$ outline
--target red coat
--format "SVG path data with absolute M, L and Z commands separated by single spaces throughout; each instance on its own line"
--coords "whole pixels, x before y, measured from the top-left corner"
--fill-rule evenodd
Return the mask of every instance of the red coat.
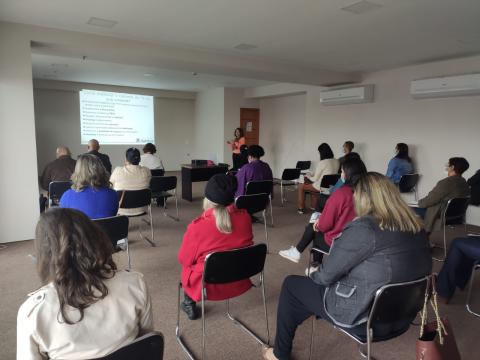
M 213 209 L 208 209 L 199 217 L 190 223 L 184 236 L 183 241 L 178 254 L 178 260 L 182 266 L 181 281 L 185 292 L 195 301 L 201 301 L 201 289 L 202 279 L 205 257 L 212 252 L 245 247 L 253 244 L 253 235 L 250 215 L 243 209 L 237 209 L 232 205 L 227 208 L 230 214 L 232 225 L 232 233 L 228 234 L 221 233 L 216 227 Z M 251 287 L 252 283 L 248 279 L 232 283 L 217 285 L 207 285 L 207 299 L 212 300 L 222 300 L 242 294 Z

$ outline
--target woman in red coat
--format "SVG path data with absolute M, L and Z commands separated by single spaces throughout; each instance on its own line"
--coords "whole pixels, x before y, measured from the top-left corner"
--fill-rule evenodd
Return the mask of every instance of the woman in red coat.
M 251 219 L 247 211 L 242 209 L 238 209 L 233 205 L 237 182 L 235 177 L 222 174 L 217 174 L 208 181 L 205 191 L 205 197 L 203 207 L 205 211 L 202 215 L 190 223 L 184 236 L 178 255 L 178 259 L 182 267 L 181 281 L 185 296 L 184 300 L 180 306 L 191 320 L 197 319 L 198 315 L 196 304 L 201 298 L 202 277 L 205 258 L 208 254 L 213 252 L 245 247 L 253 244 L 253 237 Z M 247 291 L 252 285 L 249 279 L 232 283 L 216 285 L 207 285 L 206 300 L 222 300 L 239 295 Z

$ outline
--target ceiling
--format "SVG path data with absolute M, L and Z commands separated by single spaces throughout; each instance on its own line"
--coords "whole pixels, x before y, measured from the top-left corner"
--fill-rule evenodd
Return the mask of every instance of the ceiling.
M 202 0 L 101 0 L 66 1 L 62 0 L 39 1 L 35 0 L 0 0 L 0 19 L 8 21 L 76 31 L 100 34 L 192 49 L 287 63 L 302 68 L 312 68 L 343 72 L 372 71 L 425 62 L 480 53 L 480 0 L 368 0 L 375 5 L 372 10 L 358 14 L 341 10 L 359 0 Z M 86 24 L 92 16 L 118 22 L 111 29 Z M 239 50 L 234 47 L 240 44 L 250 44 L 257 47 L 249 50 Z
M 36 79 L 57 80 L 123 86 L 184 91 L 199 91 L 215 87 L 238 87 L 245 88 L 273 84 L 271 82 L 253 79 L 179 71 L 149 67 L 113 63 L 94 60 L 38 54 L 33 53 L 32 58 L 33 77 Z

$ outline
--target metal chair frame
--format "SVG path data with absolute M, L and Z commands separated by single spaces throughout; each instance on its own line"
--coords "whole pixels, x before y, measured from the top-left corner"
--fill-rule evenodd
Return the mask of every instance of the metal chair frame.
M 389 284 L 385 285 L 381 287 L 376 291 L 375 295 L 369 314 L 366 327 L 367 331 L 366 338 L 366 342 L 362 342 L 362 341 L 351 334 L 345 329 L 334 325 L 334 327 L 345 334 L 358 343 L 360 347 L 359 350 L 361 356 L 370 360 L 375 359 L 371 356 L 372 348 L 372 344 L 375 340 L 372 327 L 372 323 L 375 318 L 375 312 L 377 304 L 383 293 L 388 289 L 394 287 L 399 287 L 412 285 L 417 284 L 424 282 L 426 287 L 431 276 L 429 275 L 416 280 L 406 282 Z M 309 359 L 312 359 L 314 339 L 314 334 L 315 316 L 313 316 L 312 327 L 310 350 Z M 367 353 L 361 348 L 367 346 Z M 422 295 L 422 303 L 420 306 L 420 310 L 423 304 L 424 297 Z M 400 336 L 401 334 L 397 335 Z
M 280 185 L 281 199 L 281 205 L 283 206 L 286 201 L 287 203 L 287 200 L 284 192 L 291 186 L 295 186 L 295 188 L 298 184 L 298 178 L 300 177 L 301 171 L 299 168 L 287 168 L 283 170 L 282 174 L 281 179 L 274 179 L 274 185 Z M 285 191 L 284 189 L 285 186 Z
M 162 180 L 165 179 L 165 182 L 166 181 L 172 178 L 175 178 L 175 188 L 170 188 L 166 190 L 162 190 L 160 191 L 165 193 L 165 195 L 163 207 L 163 215 L 172 219 L 179 222 L 178 198 L 177 195 L 177 177 L 175 176 L 161 176 Z M 176 215 L 176 217 L 175 217 L 171 215 L 166 212 L 166 205 L 168 197 L 174 197 L 175 201 Z M 152 179 L 154 178 L 153 176 Z M 152 193 L 153 195 L 153 190 Z M 168 192 L 171 191 L 173 192 Z
M 472 268 L 472 272 L 469 284 L 468 292 L 466 302 L 466 308 L 468 312 L 476 316 L 476 317 L 480 317 L 480 313 L 476 312 L 472 310 L 470 305 L 471 297 L 472 290 L 474 281 L 475 273 L 477 269 L 480 269 L 480 261 L 476 261 L 473 266 Z
M 314 246 L 313 245 L 311 249 L 310 250 L 309 264 L 308 266 L 307 277 L 310 277 L 310 269 L 313 263 L 313 254 L 316 252 L 323 254 L 327 256 L 330 254 L 331 249 L 333 245 L 333 242 L 329 252 L 327 252 L 318 248 Z
M 267 244 L 267 250 L 268 252 L 269 244 L 267 226 L 266 215 L 266 205 L 265 208 L 262 210 L 260 210 L 262 213 L 264 227 L 266 244 Z M 251 197 L 256 197 L 260 195 L 267 195 L 268 197 L 268 194 L 252 194 L 248 195 L 244 195 L 240 196 L 235 199 L 235 204 L 237 207 L 238 208 L 242 208 L 248 210 L 247 208 L 242 207 L 238 207 L 237 204 L 238 199 Z M 265 204 L 267 205 L 269 203 Z
M 269 196 L 269 200 L 270 214 L 271 222 L 270 226 L 272 227 L 274 226 L 273 213 L 272 198 L 273 184 L 273 180 L 262 180 L 258 181 L 251 181 L 247 182 L 246 187 L 245 195 L 251 195 L 256 193 L 249 192 L 249 184 L 254 183 L 271 183 L 272 186 L 271 187 L 270 193 L 268 193 Z M 268 192 L 261 192 L 263 193 L 267 193 Z
M 157 331 L 152 331 L 136 339 L 131 343 L 124 346 L 112 353 L 106 356 L 101 358 L 97 358 L 96 360 L 130 360 L 134 350 L 138 349 L 138 346 L 142 346 L 146 347 L 148 346 L 151 352 L 152 337 L 153 338 L 155 345 L 159 347 L 155 352 L 159 352 L 161 357 L 159 358 L 151 354 L 147 355 L 149 360 L 162 360 L 164 351 L 164 339 L 163 334 Z M 141 360 L 147 360 L 142 356 Z M 138 359 L 137 357 L 134 358 Z
M 415 200 L 416 202 L 418 199 L 418 191 L 417 187 L 419 178 L 420 175 L 417 173 L 413 173 L 415 174 L 406 174 L 401 176 L 398 186 L 401 193 L 412 193 L 413 191 Z M 415 185 L 408 190 L 410 191 L 402 191 L 401 187 L 402 179 L 407 178 L 412 178 L 410 177 L 414 177 L 416 178 Z
M 310 168 L 311 166 L 311 161 L 297 161 L 296 165 L 295 167 L 301 170 L 301 174 L 304 175 L 305 175 Z M 307 166 L 308 164 L 308 168 Z
M 265 342 L 242 322 L 230 314 L 230 310 L 229 299 L 226 300 L 226 315 L 233 323 L 241 328 L 245 332 L 256 340 L 261 346 L 268 346 L 270 337 L 268 323 L 268 316 L 266 302 L 264 278 L 264 262 L 261 271 L 256 274 L 260 274 L 259 283 L 262 292 L 262 296 L 266 326 L 267 340 Z M 216 254 L 223 253 L 223 252 L 214 252 L 207 255 L 205 259 L 204 270 L 202 277 L 201 307 L 202 321 L 202 360 L 206 359 L 206 341 L 205 306 L 205 302 L 207 298 L 205 275 L 209 260 Z M 195 360 L 194 356 L 182 339 L 180 332 L 180 299 L 182 284 L 178 283 L 177 314 L 176 337 L 177 341 L 190 360 Z M 227 252 L 244 251 L 247 249 L 255 248 L 267 245 L 261 243 L 245 248 L 224 251 Z
M 123 221 L 118 219 L 126 218 L 127 224 L 127 228 L 126 232 L 125 237 L 124 237 L 120 239 L 113 239 L 110 233 L 104 229 L 106 228 L 101 225 L 101 224 L 98 225 L 102 227 L 102 228 L 107 234 L 112 242 L 113 246 L 114 244 L 114 249 L 121 249 L 122 251 L 126 251 L 127 255 L 128 263 L 128 268 L 130 271 L 131 267 L 131 259 L 129 250 L 128 233 L 128 226 L 129 220 L 128 216 L 124 215 L 121 215 L 117 216 L 94 219 L 93 221 L 97 223 L 108 222 Z M 118 245 L 118 242 L 122 240 L 126 241 L 125 242 L 125 249 Z

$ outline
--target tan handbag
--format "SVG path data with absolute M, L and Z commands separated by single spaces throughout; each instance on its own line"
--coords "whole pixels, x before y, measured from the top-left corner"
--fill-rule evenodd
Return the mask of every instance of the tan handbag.
M 440 317 L 438 309 L 437 296 L 435 282 L 435 275 L 432 275 L 427 286 L 424 304 L 421 316 L 420 336 L 416 345 L 416 360 L 461 360 L 461 359 L 453 332 L 448 320 L 446 317 Z M 428 304 L 429 302 L 435 314 L 435 320 L 427 323 L 428 315 Z

